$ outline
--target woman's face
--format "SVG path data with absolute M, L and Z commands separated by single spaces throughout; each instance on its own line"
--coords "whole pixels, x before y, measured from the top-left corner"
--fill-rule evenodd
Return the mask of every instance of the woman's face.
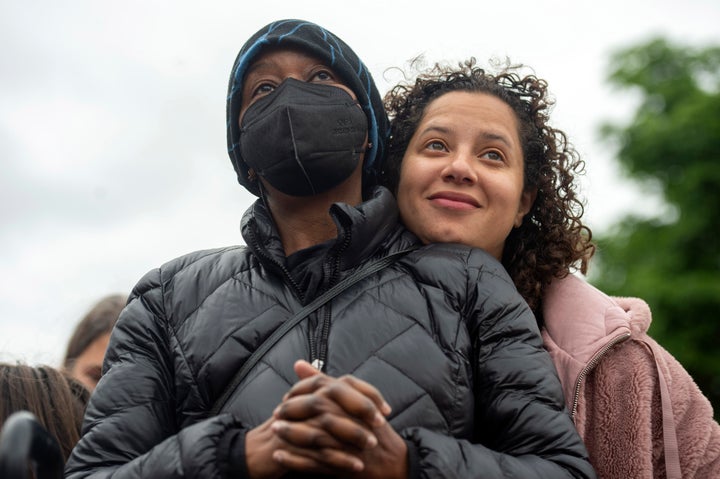
M 484 93 L 456 91 L 445 94 L 430 102 L 409 144 L 403 159 L 398 190 L 398 203 L 403 221 L 424 243 L 437 242 L 455 242 L 485 249 L 500 261 L 505 241 L 514 226 L 519 226 L 532 204 L 535 194 L 523 191 L 524 163 L 516 116 L 506 103 L 494 96 Z
M 101 376 L 102 366 L 104 358 L 110 339 L 110 332 L 97 337 L 76 359 L 71 366 L 70 372 L 72 376 L 86 386 L 90 392 L 94 390 Z

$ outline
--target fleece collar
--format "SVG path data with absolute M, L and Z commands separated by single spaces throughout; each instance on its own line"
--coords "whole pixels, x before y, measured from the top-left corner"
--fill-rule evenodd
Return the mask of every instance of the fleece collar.
M 566 399 L 570 402 L 574 396 L 576 384 L 581 373 L 594 363 L 608 346 L 615 341 L 622 341 L 632 336 L 643 336 L 649 327 L 651 319 L 649 306 L 643 301 L 636 298 L 613 298 L 605 294 L 576 275 L 570 275 L 565 278 L 553 280 L 544 295 L 542 308 L 544 324 L 543 337 L 546 347 L 552 356 L 559 373 Z

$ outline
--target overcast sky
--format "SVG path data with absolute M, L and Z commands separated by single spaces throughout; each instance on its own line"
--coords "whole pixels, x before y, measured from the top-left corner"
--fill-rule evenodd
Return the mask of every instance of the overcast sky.
M 345 40 L 369 66 L 382 94 L 399 78 L 396 69 L 420 54 L 429 62 L 477 57 L 483 65 L 496 56 L 532 66 L 538 76 L 547 79 L 557 102 L 553 115 L 555 126 L 565 130 L 588 163 L 584 191 L 588 199 L 587 222 L 601 232 L 627 211 L 656 212 L 660 204 L 619 178 L 610 147 L 599 142 L 597 131 L 601 121 L 626 119 L 633 106 L 632 95 L 612 91 L 604 81 L 610 51 L 658 35 L 689 45 L 720 44 L 720 4 L 717 0 L 655 1 L 606 0 L 602 2 L 517 0 L 513 2 L 393 1 L 362 2 L 281 0 L 272 2 L 220 1 L 125 0 L 121 2 L 34 0 L 0 0 L 0 359 L 58 364 L 73 325 L 97 299 L 109 293 L 127 293 L 145 272 L 181 254 L 199 249 L 242 243 L 238 221 L 253 199 L 236 182 L 225 144 L 225 98 L 228 73 L 239 47 L 264 24 L 280 18 L 301 18 L 319 23 Z

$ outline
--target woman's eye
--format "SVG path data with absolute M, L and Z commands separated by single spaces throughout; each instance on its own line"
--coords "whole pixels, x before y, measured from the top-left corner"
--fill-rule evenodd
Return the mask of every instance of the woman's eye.
M 434 151 L 446 151 L 446 147 L 445 146 L 442 142 L 438 141 L 431 141 L 433 142 L 429 142 L 426 146 L 427 149 Z
M 83 372 L 86 377 L 92 382 L 96 383 L 100 381 L 102 371 L 100 366 L 91 366 L 84 370 Z
M 499 153 L 495 151 L 489 151 L 485 153 L 482 156 L 494 161 L 502 161 L 503 159 L 502 155 Z

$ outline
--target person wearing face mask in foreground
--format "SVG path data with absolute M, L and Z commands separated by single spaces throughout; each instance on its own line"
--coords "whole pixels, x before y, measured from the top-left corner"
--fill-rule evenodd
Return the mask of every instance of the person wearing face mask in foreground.
M 600 478 L 720 478 L 720 426 L 713 419 L 712 406 L 682 366 L 646 333 L 652 318 L 647 303 L 637 298 L 610 298 L 572 272 L 585 273 L 594 250 L 589 229 L 582 222 L 583 208 L 576 189 L 583 163 L 562 132 L 550 126 L 547 84 L 533 75 L 521 76 L 522 69 L 511 68 L 493 75 L 469 61 L 456 67 L 440 65 L 420 73 L 415 81 L 398 85 L 386 95 L 385 102 L 392 121 L 384 183 L 396 193 L 403 223 L 425 242 L 455 242 L 486 249 L 501 261 L 538 318 L 544 341 L 560 374 L 567 404 Z
M 365 66 L 345 43 L 324 28 L 299 20 L 282 20 L 264 27 L 242 47 L 231 72 L 227 108 L 229 153 L 241 184 L 260 197 L 243 216 L 242 233 L 247 245 L 190 253 L 148 273 L 135 287 L 111 337 L 102 378 L 89 404 L 81 440 L 69 459 L 65 477 L 254 477 L 364 477 L 369 478 L 466 477 L 589 478 L 595 475 L 564 405 L 560 383 L 541 342 L 535 320 L 499 263 L 483 251 L 460 246 L 434 245 L 421 248 L 418 239 L 398 223 L 395 201 L 387 189 L 373 186 L 382 164 L 388 124 L 377 89 Z M 306 314 L 305 309 L 352 278 L 356 282 Z

